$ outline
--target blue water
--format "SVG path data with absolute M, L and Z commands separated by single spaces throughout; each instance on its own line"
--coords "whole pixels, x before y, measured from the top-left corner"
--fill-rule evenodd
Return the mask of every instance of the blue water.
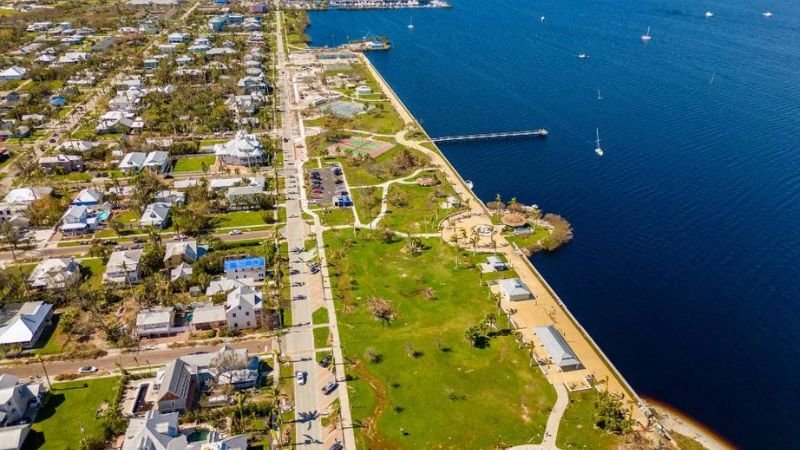
M 589 331 L 641 395 L 674 405 L 744 448 L 800 448 L 800 437 L 791 432 L 800 421 L 800 390 L 796 383 L 800 362 L 800 144 L 800 3 L 787 0 L 672 1 L 578 0 L 512 1 L 455 0 L 451 10 L 342 12 L 313 13 L 309 31 L 315 45 L 328 45 L 370 34 L 388 36 L 395 47 L 389 52 L 369 54 L 372 61 L 432 136 L 548 127 L 552 135 L 545 141 L 486 141 L 442 146 L 442 150 L 485 201 L 498 193 L 563 214 L 575 226 L 575 241 L 555 254 L 535 256 L 534 262 Z M 606 156 L 595 157 L 593 139 L 599 126 Z M 645 44 L 639 38 L 650 25 L 652 42 Z M 768 8 L 776 14 L 771 20 L 760 16 Z M 717 14 L 711 20 L 702 17 L 707 8 Z M 580 51 L 591 55 L 585 61 L 575 57 Z M 412 14 L 415 30 L 406 29 Z

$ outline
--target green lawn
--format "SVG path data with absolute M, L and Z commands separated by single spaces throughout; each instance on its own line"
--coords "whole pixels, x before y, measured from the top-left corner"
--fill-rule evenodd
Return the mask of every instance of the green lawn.
M 63 342 L 67 336 L 64 336 L 62 327 L 59 320 L 59 316 L 55 315 L 53 321 L 56 326 L 51 326 L 40 338 L 36 346 L 32 349 L 32 353 L 43 356 L 61 353 L 63 352 Z
M 54 384 L 51 392 L 47 394 L 45 404 L 39 412 L 31 432 L 26 441 L 25 448 L 31 449 L 58 450 L 73 448 L 80 448 L 81 434 L 79 430 L 83 429 L 84 435 L 103 437 L 103 420 L 97 416 L 97 409 L 101 404 L 112 401 L 119 386 L 119 377 L 110 377 L 91 380 Z
M 512 336 L 501 333 L 484 348 L 473 348 L 463 335 L 469 327 L 481 323 L 488 313 L 496 312 L 485 287 L 479 287 L 479 275 L 476 269 L 456 269 L 448 261 L 454 261 L 455 250 L 436 239 L 424 240 L 428 247 L 416 258 L 405 252 L 403 240 L 388 244 L 380 240 L 361 237 L 353 242 L 351 230 L 326 232 L 327 252 L 332 271 L 342 343 L 348 359 L 358 361 L 349 367 L 352 411 L 355 418 L 358 448 L 495 448 L 541 441 L 548 415 L 555 401 L 555 392 L 538 369 L 529 367 L 527 354 L 518 348 Z M 391 301 L 396 318 L 390 325 L 385 325 L 372 317 L 365 304 L 374 297 Z
M 316 349 L 327 347 L 329 346 L 328 342 L 329 334 L 330 336 L 330 331 L 328 327 L 322 327 L 318 328 L 314 328 L 313 331 L 315 347 Z
M 352 200 L 355 206 L 359 218 L 362 223 L 369 223 L 379 214 L 381 207 L 381 203 L 382 189 L 369 187 L 362 189 L 352 189 L 350 192 Z
M 188 157 L 177 159 L 176 163 L 172 171 L 176 173 L 183 172 L 201 171 L 204 163 L 207 169 L 213 165 L 216 157 L 213 155 L 204 155 L 202 156 Z
M 348 225 L 354 223 L 354 218 L 352 210 L 349 208 L 343 208 L 334 207 L 326 209 L 314 211 L 318 214 L 323 225 L 329 226 Z
M 263 219 L 263 215 L 264 211 L 236 211 L 232 212 L 215 214 L 215 217 L 219 219 L 218 227 L 231 227 L 244 226 L 265 225 L 265 221 Z
M 86 182 L 92 181 L 93 177 L 90 173 L 86 172 L 72 172 L 67 174 L 61 175 L 48 175 L 46 178 L 50 180 L 59 181 Z
M 448 196 L 455 194 L 450 185 L 443 185 L 432 187 L 424 187 L 416 185 L 402 184 L 391 184 L 387 198 L 389 203 L 387 212 L 382 221 L 390 229 L 398 231 L 416 233 L 427 233 L 436 232 L 439 220 L 455 210 L 439 208 L 441 204 Z
M 86 258 L 79 261 L 82 268 L 83 281 L 88 284 L 89 287 L 93 288 L 97 288 L 101 287 L 103 274 L 105 270 L 105 267 L 102 260 L 98 258 Z
M 595 450 L 608 449 L 615 449 L 624 440 L 619 436 L 608 433 L 595 427 L 593 420 L 595 409 L 594 403 L 598 393 L 594 390 L 570 393 L 570 402 L 561 421 L 557 438 L 557 446 L 562 449 L 591 449 Z
M 327 308 L 323 306 L 315 310 L 312 315 L 312 324 L 327 324 L 329 320 L 328 316 L 328 312 Z
M 525 248 L 529 247 L 537 242 L 542 239 L 548 236 L 549 232 L 545 227 L 537 226 L 532 234 L 524 235 L 515 235 L 511 234 L 504 236 L 508 241 L 512 243 L 516 243 L 520 248 Z
M 421 167 L 413 167 L 397 170 L 392 168 L 393 162 L 396 156 L 404 147 L 398 145 L 374 159 L 374 164 L 364 163 L 356 165 L 350 160 L 346 158 L 328 158 L 329 161 L 332 160 L 338 161 L 342 166 L 349 186 L 365 186 L 379 184 L 392 179 L 401 178 L 411 174 Z M 420 161 L 427 161 L 422 153 L 412 149 L 408 149 L 412 154 L 418 157 Z

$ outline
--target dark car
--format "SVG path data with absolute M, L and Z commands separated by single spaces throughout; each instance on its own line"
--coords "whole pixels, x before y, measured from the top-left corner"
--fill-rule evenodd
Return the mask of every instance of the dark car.
M 138 237 L 133 239 L 132 238 L 132 242 L 135 244 L 144 243 L 147 241 L 143 238 Z
M 335 443 L 330 446 L 328 450 L 341 450 L 344 448 L 342 443 L 338 441 L 335 442 Z
M 323 386 L 322 391 L 325 395 L 327 395 L 334 391 L 338 386 L 338 383 L 335 381 L 331 381 Z
M 321 367 L 325 368 L 329 367 L 331 363 L 333 358 L 331 354 L 327 354 L 326 356 L 322 358 L 319 363 Z

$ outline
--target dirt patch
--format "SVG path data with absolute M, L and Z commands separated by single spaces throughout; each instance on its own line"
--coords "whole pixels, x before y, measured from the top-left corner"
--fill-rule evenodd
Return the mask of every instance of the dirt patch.
M 375 393 L 376 401 L 376 405 L 373 411 L 361 422 L 361 427 L 362 434 L 366 448 L 388 450 L 401 449 L 395 443 L 389 440 L 379 432 L 377 422 L 389 407 L 389 402 L 386 388 L 379 379 L 373 376 L 359 364 L 355 364 L 352 368 L 355 375 L 372 387 Z

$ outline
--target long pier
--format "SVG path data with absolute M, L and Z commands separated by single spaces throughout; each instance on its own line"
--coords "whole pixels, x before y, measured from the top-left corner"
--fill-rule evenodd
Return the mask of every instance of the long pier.
M 525 137 L 535 136 L 536 137 L 545 137 L 549 134 L 546 129 L 542 128 L 542 129 L 505 132 L 489 133 L 451 136 L 447 136 L 435 138 L 431 138 L 431 141 L 439 143 L 440 142 L 450 142 L 476 140 L 499 139 Z

